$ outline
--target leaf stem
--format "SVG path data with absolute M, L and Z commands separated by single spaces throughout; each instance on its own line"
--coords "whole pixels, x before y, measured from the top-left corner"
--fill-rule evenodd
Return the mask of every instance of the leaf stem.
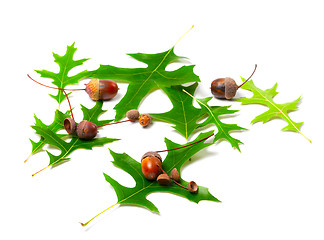
M 33 177 L 37 174 L 41 172 L 51 166 L 53 164 L 51 164 L 46 167 L 40 170 L 33 174 L 32 173 L 32 177 Z
M 172 179 L 173 182 L 177 185 L 183 188 L 188 190 L 188 188 L 182 185 L 176 181 Z
M 194 25 L 192 25 L 190 29 L 185 32 L 177 41 L 173 46 L 171 49 L 172 49 L 176 46 L 174 45 L 177 45 L 178 42 L 189 32 L 194 28 Z
M 33 81 L 43 86 L 53 89 L 61 90 L 65 95 L 68 101 L 69 106 L 70 108 L 72 119 L 75 120 L 73 114 L 71 104 L 68 96 L 66 92 L 65 91 L 65 90 L 69 91 L 73 91 L 84 90 L 86 89 L 66 89 L 54 87 L 49 86 L 41 83 L 37 81 L 32 78 L 31 78 L 29 74 L 26 75 Z M 60 107 L 60 102 L 58 108 L 59 109 Z
M 26 163 L 28 159 L 32 156 L 33 153 L 30 153 L 28 157 L 24 160 L 24 163 Z
M 104 126 L 116 124 L 126 122 L 139 120 L 137 119 L 129 119 L 127 120 L 119 121 L 117 122 L 109 123 L 97 126 L 98 127 L 103 127 Z
M 66 97 L 68 102 L 71 114 L 73 120 L 75 121 L 72 109 L 70 101 L 68 96 L 66 92 L 64 91 L 66 90 L 62 90 Z
M 200 140 L 187 145 L 171 149 L 162 150 L 158 151 L 154 151 L 158 153 L 160 152 L 163 152 L 177 150 L 183 148 L 188 147 L 195 144 L 205 140 L 209 138 L 215 134 L 213 132 L 212 134 Z
M 98 214 L 96 215 L 88 221 L 85 223 L 81 223 L 80 221 L 81 226 L 84 227 L 88 225 L 89 223 L 100 215 L 104 213 L 105 212 L 118 204 L 120 202 L 118 202 L 114 204 L 109 207 Z
M 254 74 L 256 70 L 257 66 L 257 64 L 255 64 L 255 66 L 254 70 L 250 76 L 250 77 L 247 78 L 242 84 L 238 86 L 238 88 L 242 87 L 247 81 L 251 79 L 251 78 Z
M 40 85 L 53 89 L 64 91 L 62 90 L 73 91 L 85 90 L 85 88 L 83 89 L 66 89 L 55 87 L 49 86 L 41 83 L 32 78 L 31 78 L 29 74 L 26 75 L 33 81 L 39 84 Z

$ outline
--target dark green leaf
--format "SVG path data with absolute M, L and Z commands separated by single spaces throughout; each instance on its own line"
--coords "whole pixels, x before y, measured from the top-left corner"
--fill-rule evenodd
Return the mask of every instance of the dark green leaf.
M 108 111 L 102 109 L 103 103 L 102 101 L 96 101 L 96 105 L 93 108 L 89 109 L 81 105 L 81 109 L 83 113 L 83 120 L 87 120 L 90 121 L 98 126 L 101 125 L 107 124 L 113 121 L 114 120 L 100 120 L 98 119 L 100 115 Z
M 172 47 L 170 50 L 160 53 L 154 54 L 146 54 L 142 53 L 132 54 L 127 54 L 137 60 L 148 65 L 146 68 L 120 68 L 109 65 L 101 65 L 97 70 L 93 71 L 92 77 L 102 79 L 111 79 L 117 81 L 129 82 L 129 85 L 126 94 L 114 108 L 116 111 L 115 122 L 125 117 L 126 111 L 133 109 L 137 109 L 143 98 L 149 94 L 152 90 L 160 88 L 173 86 L 191 82 L 200 82 L 199 77 L 193 73 L 193 65 L 189 66 L 185 66 L 173 71 L 166 71 L 165 68 L 171 63 L 179 60 L 183 58 L 174 54 Z
M 61 150 L 61 153 L 58 155 L 54 155 L 47 151 L 50 158 L 50 163 L 46 168 L 60 163 L 65 160 L 69 160 L 68 155 L 74 151 L 78 149 L 87 149 L 91 150 L 94 146 L 102 146 L 105 144 L 110 143 L 119 139 L 108 138 L 104 137 L 99 138 L 95 138 L 91 140 L 83 140 L 76 137 L 72 137 L 72 139 L 68 142 L 62 139 L 62 136 L 55 133 L 46 125 L 36 125 L 31 127 L 37 131 L 35 132 L 42 137 L 44 143 L 48 144 Z M 97 101 L 95 106 L 91 109 L 87 109 L 86 107 L 82 106 L 82 110 L 84 114 L 84 119 L 96 123 L 107 123 L 111 121 L 111 120 L 98 121 L 98 117 L 104 112 L 106 111 L 102 110 L 103 101 Z
M 154 114 L 150 114 L 153 118 L 155 120 L 163 121 L 174 124 L 173 128 L 181 134 L 188 140 L 190 136 L 196 128 L 201 125 L 196 122 L 203 117 L 207 113 L 203 110 L 193 106 L 193 99 L 187 94 L 183 91 L 183 89 L 193 95 L 199 83 L 195 83 L 188 87 L 184 87 L 180 85 L 178 86 L 173 86 L 170 88 L 161 88 L 167 95 L 172 102 L 173 108 L 169 111 L 164 113 Z
M 48 127 L 51 131 L 55 133 L 64 128 L 63 123 L 64 119 L 70 117 L 70 111 L 68 111 L 64 114 L 58 110 L 55 111 L 54 121 L 49 125 L 48 126 L 41 121 L 36 115 L 34 116 L 35 120 L 35 125 L 33 126 L 44 127 Z M 39 151 L 41 151 L 43 147 L 45 144 L 43 137 L 42 136 L 38 142 L 36 142 L 30 139 L 32 146 L 32 151 L 28 158 L 24 161 L 26 162 L 30 156 L 34 154 Z
M 74 53 L 78 49 L 74 48 L 74 42 L 71 46 L 67 46 L 67 50 L 65 55 L 61 56 L 53 52 L 54 61 L 58 64 L 60 69 L 58 73 L 53 72 L 45 70 L 34 70 L 41 75 L 41 77 L 53 79 L 52 83 L 59 88 L 65 88 L 67 85 L 76 84 L 82 79 L 90 76 L 91 72 L 85 70 L 73 76 L 68 76 L 69 71 L 78 66 L 82 65 L 87 59 L 73 60 Z M 60 104 L 66 97 L 62 91 L 58 90 L 58 94 L 56 96 L 50 95 L 52 97 Z
M 231 131 L 235 131 L 246 130 L 246 129 L 241 127 L 236 124 L 230 124 L 224 123 L 218 118 L 222 115 L 226 115 L 233 114 L 239 110 L 231 110 L 227 109 L 231 106 L 226 106 L 220 107 L 216 106 L 212 107 L 208 105 L 208 101 L 209 101 L 213 98 L 211 97 L 203 99 L 196 99 L 193 95 L 189 93 L 184 90 L 186 93 L 196 100 L 199 105 L 200 105 L 203 112 L 209 115 L 207 119 L 202 123 L 198 127 L 203 127 L 209 125 L 209 124 L 213 124 L 217 127 L 218 131 L 216 135 L 215 134 L 214 142 L 218 141 L 219 140 L 224 139 L 231 143 L 232 146 L 240 151 L 239 144 L 243 144 L 240 140 L 233 138 L 230 134 Z
M 158 212 L 157 208 L 153 203 L 146 199 L 146 196 L 151 193 L 158 192 L 169 192 L 186 198 L 189 200 L 197 203 L 202 200 L 206 200 L 218 202 L 219 200 L 212 195 L 210 193 L 207 188 L 200 186 L 197 194 L 190 193 L 189 191 L 174 184 L 167 186 L 161 186 L 155 181 L 148 181 L 143 175 L 141 171 L 141 164 L 126 154 L 120 154 L 110 151 L 114 159 L 113 164 L 130 174 L 134 179 L 136 183 L 136 186 L 132 188 L 126 187 L 120 184 L 108 175 L 104 174 L 106 179 L 113 187 L 116 192 L 118 200 L 117 204 L 131 204 L 145 207 L 154 212 Z M 188 147 L 172 151 L 169 151 L 167 156 L 163 162 L 163 169 L 169 174 L 173 168 L 177 168 L 179 172 L 183 164 L 196 153 L 212 144 L 202 141 Z M 182 146 L 167 139 L 164 140 L 168 149 L 176 148 Z M 206 133 L 201 133 L 193 142 L 199 141 L 212 133 L 211 131 Z M 185 186 L 189 183 L 182 179 L 181 180 L 181 184 Z

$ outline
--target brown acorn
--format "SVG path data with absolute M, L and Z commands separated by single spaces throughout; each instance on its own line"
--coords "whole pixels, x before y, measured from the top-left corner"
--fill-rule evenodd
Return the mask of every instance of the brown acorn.
M 116 96 L 118 89 L 117 83 L 111 80 L 104 80 L 94 79 L 90 80 L 88 84 L 85 84 L 87 88 L 77 89 L 67 89 L 48 86 L 37 81 L 32 78 L 27 74 L 28 77 L 35 82 L 43 86 L 53 89 L 57 89 L 62 91 L 66 94 L 64 91 L 80 91 L 85 90 L 92 100 L 96 101 L 101 100 L 109 100 Z
M 92 79 L 86 86 L 85 90 L 88 94 L 92 100 L 96 101 L 101 100 L 109 100 L 116 96 L 118 89 L 117 83 L 111 80 L 106 80 Z
M 147 152 L 142 156 L 141 163 L 141 169 L 143 174 L 145 178 L 151 181 L 155 181 L 162 171 L 162 159 L 160 155 L 156 152 Z
M 139 115 L 140 115 L 138 110 L 134 109 L 133 110 L 129 110 L 126 114 L 126 117 L 130 120 L 134 120 L 134 121 L 139 119 Z
M 235 96 L 238 89 L 239 88 L 245 84 L 253 75 L 257 67 L 257 64 L 255 64 L 255 68 L 253 72 L 249 78 L 245 80 L 242 84 L 238 86 L 235 81 L 235 80 L 229 77 L 223 78 L 219 78 L 211 82 L 211 91 L 214 96 L 215 97 L 221 99 L 231 99 Z
M 77 131 L 77 136 L 81 139 L 85 139 L 89 140 L 94 138 L 97 134 L 97 128 L 96 124 L 93 123 L 89 121 L 85 120 L 82 120 L 77 126 L 76 133 Z

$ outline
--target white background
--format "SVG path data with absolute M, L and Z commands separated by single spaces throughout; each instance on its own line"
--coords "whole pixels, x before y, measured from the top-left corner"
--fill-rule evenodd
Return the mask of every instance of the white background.
M 118 1 L 35 1 L 2 1 L 0 5 L 1 113 L 0 210 L 0 239 L 7 239 L 138 239 L 142 238 L 163 239 L 192 239 L 196 238 L 235 239 L 323 239 L 324 209 L 324 185 L 323 132 L 322 102 L 324 54 L 323 15 L 321 1 L 199 1 Z M 36 85 L 25 76 L 29 73 L 41 82 L 51 83 L 35 74 L 34 69 L 58 70 L 58 66 L 53 62 L 52 52 L 64 55 L 67 46 L 74 42 L 77 49 L 75 59 L 92 58 L 69 74 L 74 74 L 84 69 L 93 70 L 101 64 L 109 64 L 122 67 L 139 67 L 144 66 L 129 57 L 125 53 L 157 53 L 168 49 L 194 24 L 194 29 L 183 38 L 175 48 L 175 53 L 189 58 L 201 80 L 196 96 L 201 97 L 211 96 L 209 89 L 211 81 L 216 78 L 230 76 L 240 81 L 240 76 L 247 77 L 252 72 L 255 62 L 259 66 L 253 78 L 256 85 L 262 89 L 271 88 L 277 81 L 279 94 L 275 99 L 280 104 L 303 96 L 299 111 L 289 114 L 295 122 L 305 122 L 300 130 L 314 142 L 310 143 L 300 134 L 280 131 L 287 124 L 281 120 L 250 125 L 250 121 L 268 108 L 256 105 L 243 106 L 236 102 L 212 100 L 212 105 L 232 105 L 231 109 L 241 110 L 232 118 L 225 118 L 223 122 L 236 123 L 250 130 L 231 134 L 244 142 L 240 153 L 232 148 L 228 142 L 222 141 L 197 154 L 191 163 L 182 169 L 182 177 L 187 180 L 194 180 L 200 185 L 208 187 L 213 195 L 220 199 L 222 203 L 204 201 L 196 204 L 175 195 L 163 193 L 148 195 L 149 199 L 159 208 L 161 214 L 155 214 L 143 208 L 131 206 L 115 207 L 94 221 L 87 228 L 82 228 L 78 222 L 84 222 L 117 201 L 114 189 L 104 180 L 103 171 L 127 186 L 134 186 L 132 178 L 112 165 L 108 148 L 120 153 L 125 152 L 137 160 L 147 151 L 165 149 L 164 136 L 178 143 L 184 143 L 185 139 L 174 131 L 169 124 L 156 122 L 146 130 L 135 124 L 122 124 L 105 128 L 99 135 L 123 140 L 92 150 L 79 150 L 70 155 L 71 161 L 31 177 L 33 173 L 46 166 L 49 160 L 45 152 L 38 153 L 24 163 L 32 148 L 28 138 L 38 139 L 30 125 L 34 123 L 34 113 L 46 123 L 51 123 L 57 103 L 47 95 L 56 91 Z M 146 97 L 139 108 L 140 112 L 164 112 L 172 107 L 166 96 L 159 90 Z M 77 120 L 82 118 L 80 103 L 90 108 L 95 104 L 82 92 L 77 92 L 71 99 Z M 103 104 L 108 111 L 101 119 L 114 118 L 113 107 L 126 92 L 127 84 L 119 84 L 120 90 L 115 100 Z M 238 96 L 251 96 L 250 92 L 240 89 Z M 67 110 L 67 102 L 63 102 L 61 110 Z M 56 149 L 49 150 L 59 154 Z

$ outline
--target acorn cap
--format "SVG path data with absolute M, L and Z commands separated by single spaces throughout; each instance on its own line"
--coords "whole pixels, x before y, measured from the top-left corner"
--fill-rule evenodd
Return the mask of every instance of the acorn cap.
M 171 181 L 169 176 L 168 175 L 163 173 L 164 174 L 161 174 L 158 176 L 157 181 L 160 185 L 169 185 Z
M 64 127 L 68 134 L 72 134 L 75 133 L 77 126 L 75 122 L 72 118 L 67 118 L 65 119 L 64 120 Z
M 162 157 L 156 152 L 150 151 L 148 152 L 147 152 L 142 156 L 141 161 L 145 158 L 148 157 L 154 157 L 158 158 L 162 163 Z
M 227 77 L 225 79 L 225 98 L 228 99 L 232 99 L 236 94 L 238 87 L 238 86 L 234 80 L 234 79 Z
M 86 88 L 85 90 L 89 96 L 92 100 L 97 101 L 99 100 L 99 79 L 92 79 L 87 85 L 86 83 Z
M 178 170 L 175 168 L 173 169 L 172 170 L 170 174 L 170 176 L 173 181 L 180 182 L 181 179 L 180 178 Z
M 188 189 L 190 193 L 197 193 L 198 191 L 198 186 L 194 181 L 190 181 L 187 186 L 187 190 Z

